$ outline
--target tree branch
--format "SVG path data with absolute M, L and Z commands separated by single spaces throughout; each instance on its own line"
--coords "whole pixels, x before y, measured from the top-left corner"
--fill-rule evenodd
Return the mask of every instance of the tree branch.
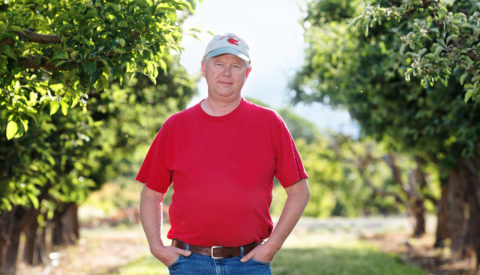
M 390 192 L 377 187 L 373 185 L 374 184 L 370 181 L 369 177 L 366 176 L 363 171 L 359 169 L 359 173 L 365 184 L 373 190 L 375 194 L 380 195 L 385 197 L 389 197 L 390 196 L 394 198 L 397 203 L 400 203 L 406 206 L 408 210 L 409 206 L 408 203 L 404 200 L 397 194 L 394 192 Z
M 26 68 L 33 69 L 45 68 L 46 69 L 52 71 L 60 69 L 49 62 L 49 61 L 46 57 L 42 56 L 40 57 L 31 57 L 27 58 L 22 56 L 19 60 L 19 64 Z
M 59 36 L 55 35 L 49 35 L 39 34 L 32 31 L 26 30 L 24 30 L 23 34 L 20 32 L 16 32 L 19 37 L 22 38 L 24 37 L 31 42 L 33 42 L 43 44 L 58 44 L 62 43 L 61 39 Z
M 22 34 L 22 32 L 15 32 L 21 40 L 25 40 L 31 42 L 42 44 L 58 44 L 62 43 L 61 38 L 57 35 L 51 35 L 41 34 L 28 30 L 24 30 Z M 15 41 L 10 38 L 6 38 L 2 40 L 1 39 L 0 44 L 5 45 L 13 45 Z
M 0 41 L 0 45 L 10 45 L 10 46 L 14 44 L 14 40 L 10 38 L 6 38 Z

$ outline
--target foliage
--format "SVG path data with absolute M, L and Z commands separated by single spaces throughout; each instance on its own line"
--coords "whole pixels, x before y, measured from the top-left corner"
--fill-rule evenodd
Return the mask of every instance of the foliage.
M 479 22 L 480 12 L 480 4 L 477 0 L 457 1 L 421 1 L 417 0 L 397 1 L 378 0 L 367 4 L 362 14 L 351 23 L 364 28 L 367 36 L 370 28 L 392 21 L 402 27 L 397 30 L 392 29 L 388 31 L 398 35 L 393 37 L 394 43 L 400 47 L 394 50 L 407 57 L 409 66 L 404 73 L 407 80 L 413 77 L 419 78 L 424 87 L 434 86 L 434 82 L 442 82 L 446 87 L 451 76 L 455 76 L 457 81 L 465 88 L 465 103 L 472 98 L 476 101 L 480 101 L 480 26 Z
M 317 101 L 347 108 L 354 119 L 358 120 L 363 134 L 372 136 L 379 140 L 385 140 L 392 149 L 416 152 L 436 163 L 448 167 L 453 166 L 458 158 L 478 155 L 478 140 L 480 133 L 480 128 L 476 118 L 480 115 L 480 107 L 476 104 L 465 104 L 462 84 L 451 75 L 446 87 L 436 82 L 426 87 L 405 80 L 404 75 L 411 66 L 411 57 L 401 54 L 402 41 L 400 37 L 411 30 L 409 25 L 395 20 L 391 20 L 369 28 L 369 35 L 365 36 L 363 30 L 350 27 L 352 20 L 361 14 L 361 10 L 345 9 L 343 1 L 328 0 L 324 1 L 313 1 L 309 4 L 308 15 L 305 20 L 305 38 L 308 44 L 304 66 L 297 74 L 291 83 L 291 87 L 295 90 L 294 101 Z M 327 2 L 330 9 L 319 14 L 316 10 L 324 8 Z M 362 6 L 363 1 L 351 1 L 349 5 Z M 336 12 L 337 9 L 350 10 L 350 14 Z M 458 7 L 469 1 L 456 1 Z
M 147 75 L 154 83 L 160 67 L 165 73 L 167 69 L 167 58 L 171 50 L 178 52 L 182 31 L 178 24 L 178 12 L 184 9 L 192 11 L 195 5 L 194 1 L 171 0 L 163 1 L 141 0 L 124 0 L 120 1 L 98 0 L 91 1 L 75 0 L 53 2 L 44 0 L 38 1 L 18 0 L 6 2 L 0 6 L 0 91 L 0 106 L 2 110 L 1 132 L 6 134 L 7 139 L 18 138 L 27 132 L 30 124 L 45 112 L 53 115 L 60 111 L 64 116 L 77 105 L 83 106 L 85 111 L 88 98 L 92 98 L 92 93 L 101 91 L 110 87 L 110 83 L 115 82 L 122 84 L 140 71 Z
M 478 102 L 478 63 L 475 59 L 478 52 L 478 1 L 374 1 L 363 9 L 353 10 L 350 14 L 313 20 L 314 10 L 325 2 L 338 3 L 329 7 L 334 10 L 322 13 L 336 15 L 335 9 L 343 9 L 342 0 L 311 1 L 308 15 L 304 24 L 306 28 L 305 37 L 308 43 L 304 65 L 291 83 L 297 101 L 318 101 L 346 108 L 361 127 L 363 136 L 369 136 L 387 143 L 389 150 L 400 151 L 433 164 L 440 173 L 439 180 L 442 184 L 442 196 L 438 209 L 437 244 L 447 243 L 454 252 L 466 251 L 477 254 L 477 261 L 480 255 L 478 219 L 478 170 L 480 127 L 478 120 L 480 109 Z M 351 3 L 362 8 L 364 1 L 358 0 Z M 387 21 L 384 15 L 398 16 Z
M 283 109 L 278 111 L 282 116 L 292 133 L 306 170 L 309 176 L 310 194 L 310 200 L 303 215 L 314 217 L 347 216 L 352 217 L 366 215 L 386 214 L 399 213 L 405 209 L 405 205 L 397 202 L 396 197 L 400 197 L 405 200 L 401 188 L 395 181 L 383 157 L 389 152 L 385 146 L 368 139 L 356 140 L 350 137 L 334 133 L 321 133 L 318 129 L 303 118 L 299 118 L 290 111 Z M 286 193 L 278 183 L 274 188 L 274 194 L 272 204 L 272 215 L 280 215 L 286 198 Z M 402 177 L 407 178 L 412 166 L 411 159 L 405 155 L 397 161 L 401 167 Z M 365 185 L 365 176 L 376 188 L 392 195 L 382 196 L 372 188 Z M 362 158 L 372 157 L 362 172 L 358 166 Z M 432 197 L 438 197 L 438 191 L 434 187 Z M 311 141 L 307 140 L 309 133 L 315 133 Z M 435 177 L 430 181 L 436 183 Z M 306 136 L 301 133 L 308 133 Z
M 116 84 L 96 97 L 91 98 L 86 113 L 78 108 L 71 109 L 67 116 L 58 113 L 51 115 L 46 111 L 42 111 L 38 117 L 38 122 L 34 123 L 27 134 L 12 140 L 5 140 L 5 136 L 1 137 L 2 141 L 2 161 L 5 165 L 0 178 L 1 210 L 9 209 L 14 205 L 21 205 L 39 207 L 38 196 L 44 189 L 48 191 L 48 199 L 43 201 L 43 208 L 52 210 L 67 202 L 81 203 L 92 190 L 96 190 L 105 182 L 119 173 L 131 173 L 132 164 L 137 164 L 140 159 L 131 156 L 134 152 L 148 146 L 161 125 L 168 115 L 184 107 L 195 91 L 195 81 L 187 77 L 186 70 L 178 65 L 178 58 L 169 57 L 167 61 L 169 65 L 167 72 L 160 72 L 156 79 L 158 84 L 154 87 L 148 78 L 140 74 L 122 87 Z

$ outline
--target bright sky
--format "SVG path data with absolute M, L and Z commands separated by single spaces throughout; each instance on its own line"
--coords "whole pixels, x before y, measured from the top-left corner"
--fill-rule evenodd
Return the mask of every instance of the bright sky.
M 182 45 L 185 49 L 181 58 L 181 63 L 193 76 L 200 73 L 200 63 L 205 48 L 212 36 L 205 31 L 211 31 L 216 34 L 231 32 L 245 39 L 250 48 L 250 56 L 252 60 L 252 70 L 243 89 L 244 96 L 258 99 L 275 108 L 290 107 L 297 113 L 313 122 L 321 129 L 329 128 L 333 130 L 351 134 L 357 134 L 357 128 L 346 111 L 334 110 L 327 106 L 320 104 L 290 106 L 288 100 L 288 82 L 303 63 L 305 46 L 303 39 L 303 30 L 299 22 L 302 17 L 302 8 L 305 4 L 303 0 L 203 0 L 197 7 L 193 16 L 189 17 L 184 25 L 185 30 L 192 27 L 200 28 L 204 32 L 199 35 L 200 41 L 189 36 L 185 36 Z M 193 99 L 192 104 L 197 103 L 207 95 L 207 87 L 203 77 L 199 84 L 199 96 Z

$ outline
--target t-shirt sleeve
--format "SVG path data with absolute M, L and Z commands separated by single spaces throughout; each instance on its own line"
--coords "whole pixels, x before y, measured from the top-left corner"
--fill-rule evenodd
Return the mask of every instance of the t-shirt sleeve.
M 172 181 L 172 171 L 168 170 L 167 159 L 168 137 L 168 120 L 162 127 L 155 138 L 149 150 L 137 175 L 136 180 L 145 184 L 149 188 L 161 193 L 166 193 L 166 192 Z
M 293 139 L 286 125 L 279 115 L 276 116 L 278 120 L 276 124 L 277 125 L 274 137 L 275 163 L 275 176 L 279 181 L 283 187 L 287 187 L 299 181 L 308 177 Z

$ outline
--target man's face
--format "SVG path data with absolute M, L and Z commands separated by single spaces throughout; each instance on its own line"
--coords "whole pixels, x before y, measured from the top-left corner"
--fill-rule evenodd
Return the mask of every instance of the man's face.
M 248 68 L 245 61 L 234 55 L 228 54 L 224 54 L 210 58 L 206 63 L 202 61 L 202 72 L 207 82 L 209 95 L 211 97 L 235 98 L 240 96 L 242 88 L 252 68 Z

